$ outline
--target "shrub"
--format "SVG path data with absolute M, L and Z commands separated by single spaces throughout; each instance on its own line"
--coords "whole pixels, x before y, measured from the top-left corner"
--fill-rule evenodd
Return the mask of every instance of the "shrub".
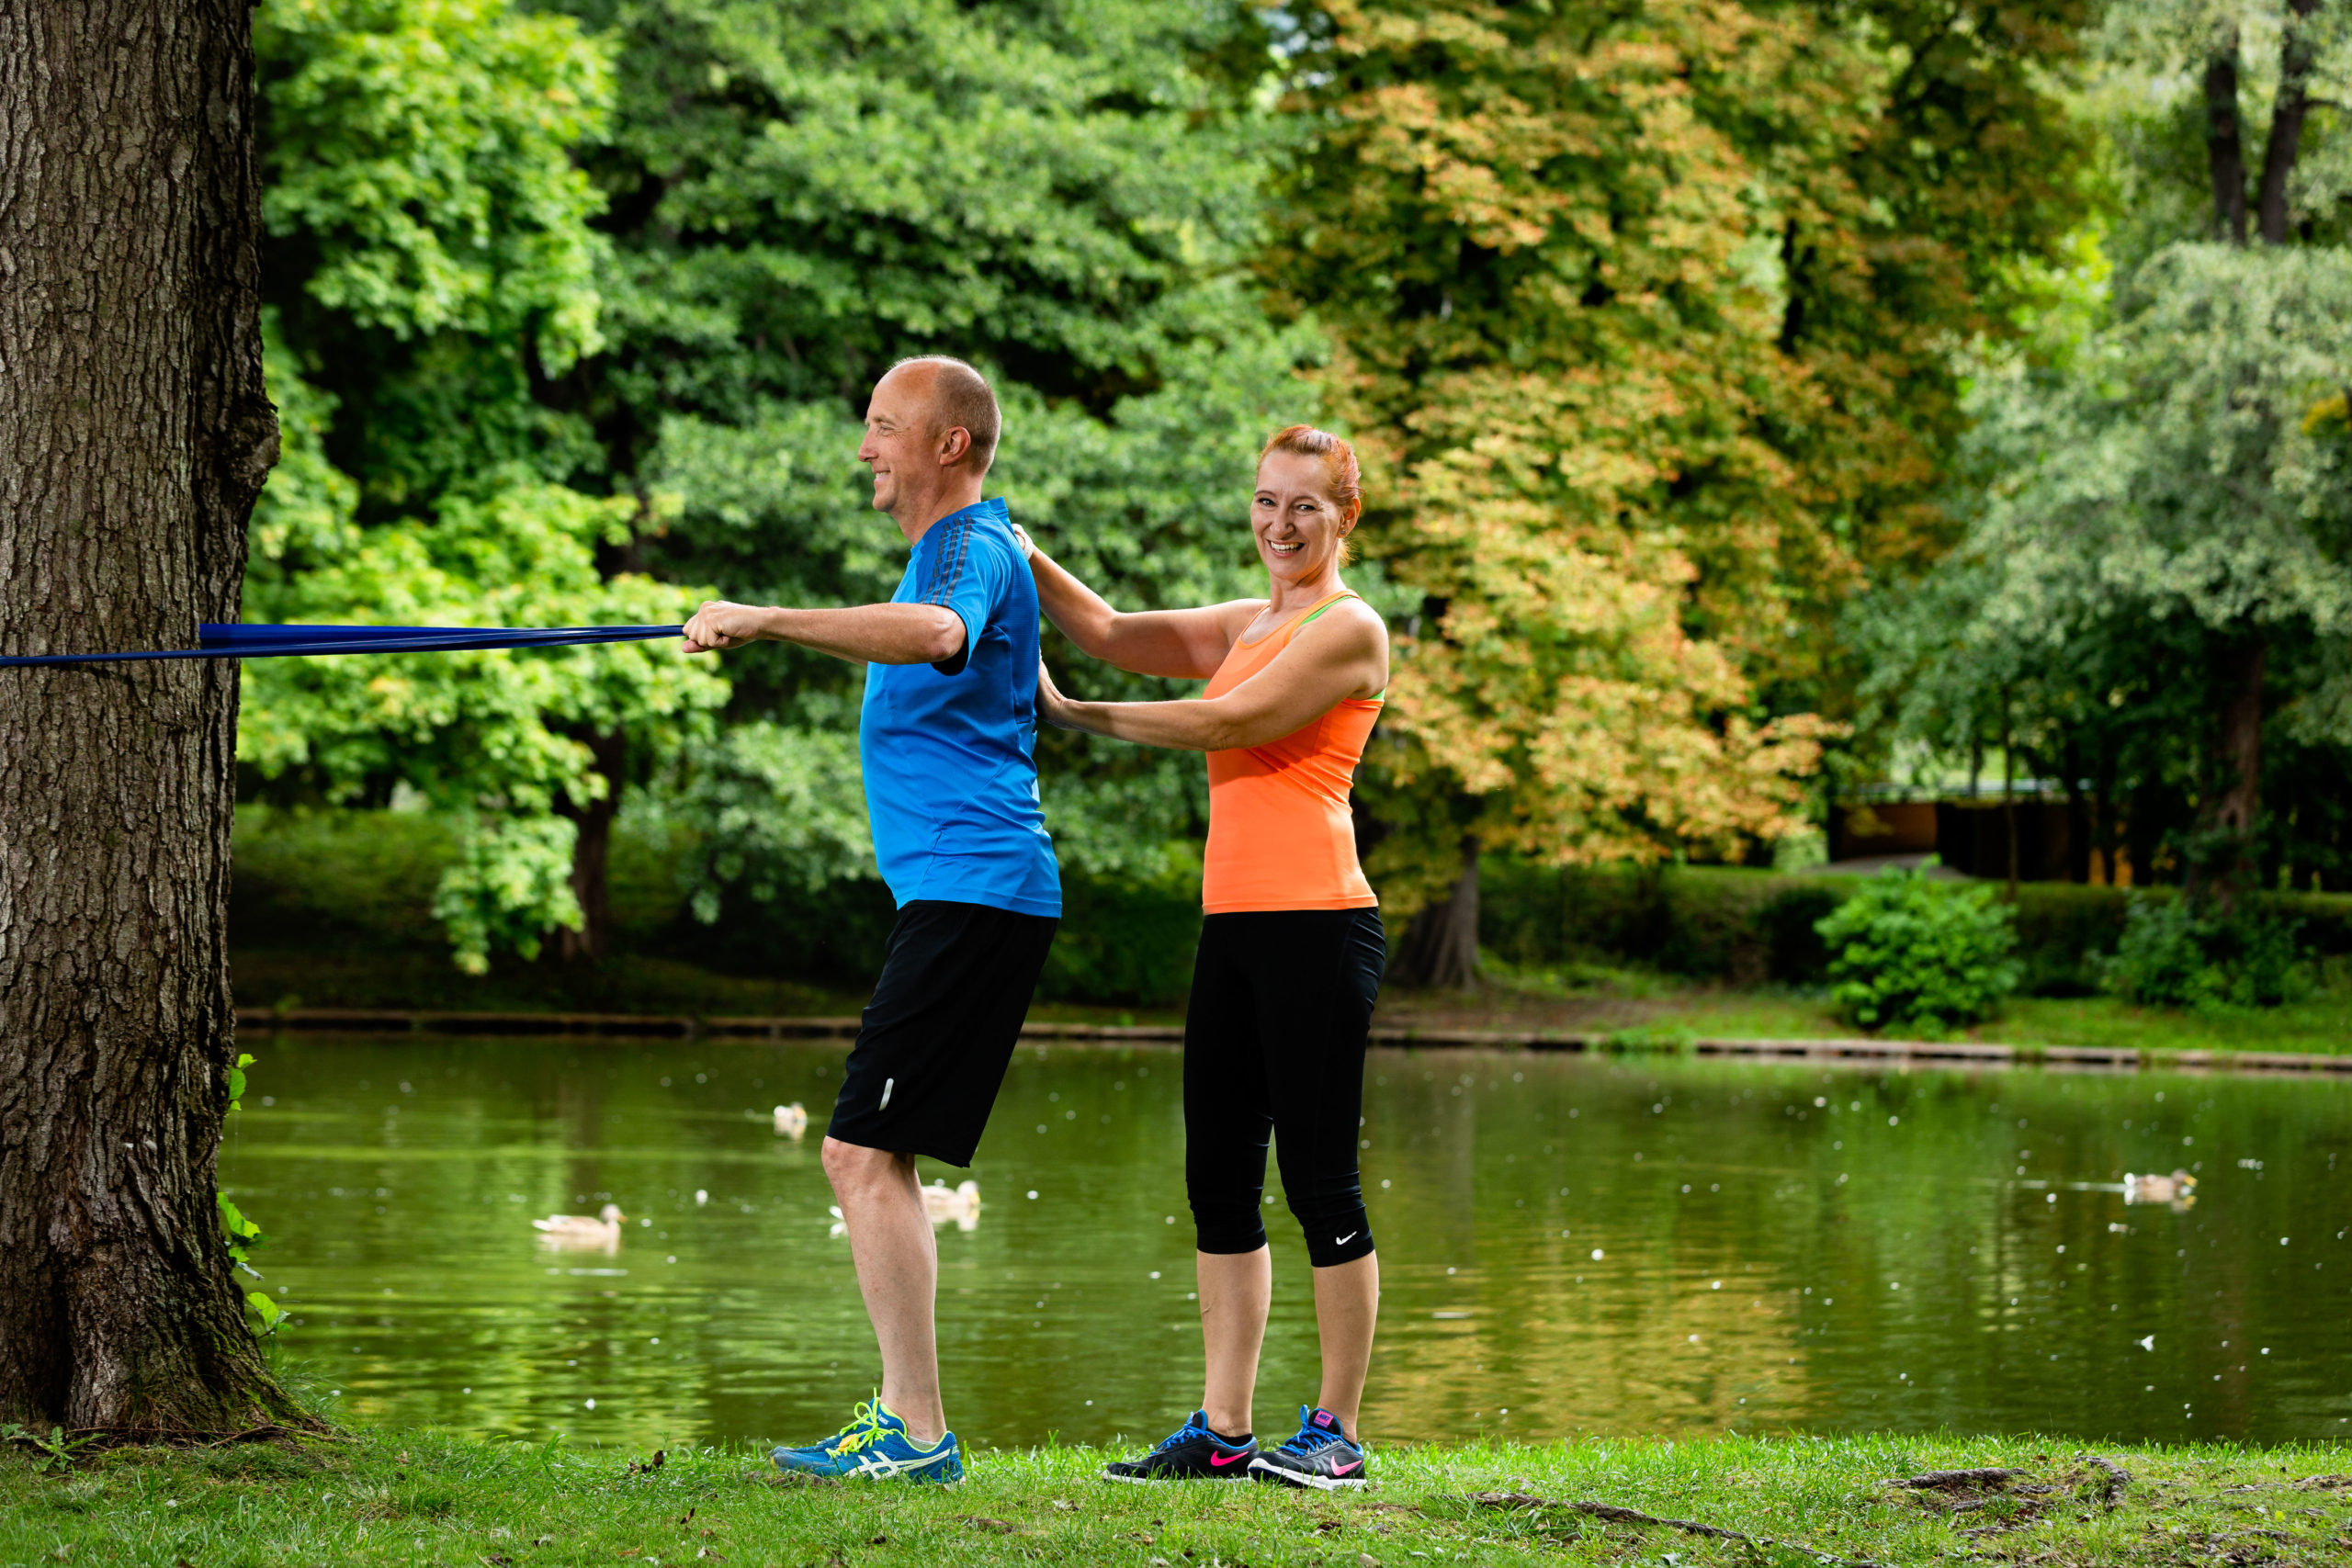
M 2189 897 L 2143 897 L 2132 899 L 2116 953 L 2104 964 L 2106 987 L 2126 999 L 2143 1004 L 2199 1009 L 2274 1007 L 2302 998 L 2312 987 L 2309 954 L 2299 941 L 2301 921 L 2268 905 L 2248 901 L 2227 912 Z
M 1996 902 L 1989 886 L 1961 890 L 1932 881 L 1920 873 L 1892 868 L 1865 882 L 1860 891 L 1815 925 L 1828 949 L 1833 997 L 1853 1021 L 1871 1029 L 1891 1024 L 1962 1025 L 1985 1018 L 2018 984 L 2022 967 L 2010 957 L 2017 942 L 2011 909 Z

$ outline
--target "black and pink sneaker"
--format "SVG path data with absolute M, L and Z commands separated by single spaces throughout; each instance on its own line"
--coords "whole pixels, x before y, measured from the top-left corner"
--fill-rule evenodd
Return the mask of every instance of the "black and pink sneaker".
M 1344 1432 L 1334 1416 L 1323 1409 L 1302 1406 L 1300 1431 L 1274 1450 L 1258 1454 L 1250 1466 L 1256 1478 L 1303 1488 L 1334 1490 L 1361 1488 L 1368 1484 L 1366 1455 Z
M 1204 1412 L 1195 1412 L 1184 1426 L 1138 1460 L 1113 1461 L 1100 1472 L 1103 1480 L 1128 1483 L 1193 1480 L 1246 1480 L 1250 1461 L 1258 1455 L 1252 1436 L 1226 1437 L 1211 1429 Z

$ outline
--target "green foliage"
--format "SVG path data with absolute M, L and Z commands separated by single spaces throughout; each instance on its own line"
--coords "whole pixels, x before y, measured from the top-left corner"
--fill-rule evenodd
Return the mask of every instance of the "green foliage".
M 1949 1029 L 1985 1019 L 2019 981 L 2020 968 L 2010 957 L 2017 942 L 2011 911 L 1995 899 L 1993 888 L 1950 889 L 1916 871 L 1890 868 L 1867 881 L 1859 892 L 1815 925 L 1830 953 L 1828 969 L 1835 999 L 1853 1021 L 1867 1028 L 1923 1025 Z
M 2227 910 L 2185 898 L 2134 898 L 2117 951 L 2104 968 L 2107 988 L 2128 1000 L 2147 1005 L 2192 1008 L 2203 1012 L 2228 1008 L 2273 1008 L 2304 999 L 2313 987 L 2310 954 L 2299 940 L 2300 921 L 2265 902 L 2247 900 Z
M 36 1475 L 71 1470 L 83 1453 L 105 1434 L 93 1432 L 69 1438 L 62 1427 L 52 1426 L 46 1436 L 17 1422 L 0 1423 L 0 1449 L 14 1444 L 30 1449 L 37 1456 L 28 1466 Z
M 521 12 L 499 0 L 272 0 L 257 21 L 276 308 L 266 322 L 270 387 L 281 408 L 283 457 L 255 510 L 244 613 L 257 620 L 496 626 L 678 622 L 707 592 L 616 568 L 660 511 L 631 496 L 599 497 L 562 482 L 594 462 L 587 425 L 542 396 L 543 383 L 601 348 L 599 277 L 608 249 L 587 221 L 602 206 L 571 152 L 603 134 L 612 93 L 609 48 L 562 17 Z M 729 687 L 713 665 L 682 660 L 669 646 L 633 644 L 520 655 L 503 652 L 258 661 L 245 668 L 239 755 L 264 795 L 283 800 L 381 801 L 406 791 L 458 828 L 463 843 L 433 903 L 462 968 L 480 973 L 496 950 L 536 955 L 545 931 L 582 924 L 572 877 L 577 818 L 633 776 L 596 766 L 590 741 L 617 736 L 628 769 L 647 777 L 707 734 Z

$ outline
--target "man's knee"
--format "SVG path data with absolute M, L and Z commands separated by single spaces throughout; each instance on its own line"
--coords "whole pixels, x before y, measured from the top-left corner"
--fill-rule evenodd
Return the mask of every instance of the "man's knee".
M 862 1145 L 846 1143 L 829 1136 L 824 1139 L 820 1152 L 821 1166 L 837 1194 L 843 1196 L 905 1182 L 912 1157 Z

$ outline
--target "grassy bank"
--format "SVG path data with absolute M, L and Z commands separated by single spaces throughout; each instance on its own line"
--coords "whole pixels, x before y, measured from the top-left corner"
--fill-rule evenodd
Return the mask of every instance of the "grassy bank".
M 2349 1562 L 2352 1551 L 2352 1450 L 2339 1445 L 2097 1450 L 2129 1479 L 2090 1462 L 2080 1442 L 2028 1438 L 1714 1439 L 1374 1451 L 1378 1486 L 1355 1496 L 1319 1496 L 1250 1483 L 1119 1488 L 1094 1480 L 1102 1454 L 1072 1449 L 978 1454 L 968 1482 L 951 1490 L 784 1483 L 749 1450 L 673 1450 L 657 1471 L 634 1467 L 650 1455 L 486 1443 L 428 1433 L 365 1432 L 346 1441 L 176 1452 L 129 1450 L 44 1474 L 20 1451 L 0 1461 L 0 1565 L 106 1562 L 234 1568 L 319 1563 L 483 1564 L 490 1568 L 575 1564 L 951 1565 L 1041 1561 L 1181 1568 L 1276 1564 L 1657 1562 L 1681 1564 L 1928 1563 L 1965 1559 L 2111 1565 Z M 2004 1483 L 1910 1491 L 1887 1484 L 1927 1470 L 2013 1469 Z M 1706 1534 L 1666 1522 L 1677 1519 L 1749 1538 Z
M 1382 999 L 1383 1017 L 1461 1028 L 1546 1028 L 1582 1032 L 1634 1032 L 1655 1037 L 1809 1038 L 1848 1036 L 1860 1032 L 1840 1017 L 1821 987 L 1707 986 L 1637 969 L 1585 965 L 1515 970 L 1501 965 L 1480 991 L 1458 996 L 1388 993 Z M 2319 988 L 2306 1000 L 2281 1008 L 2207 1013 L 2137 1007 L 2110 997 L 2011 997 L 1993 1020 L 1959 1032 L 1957 1038 L 2025 1045 L 2130 1046 L 2148 1050 L 2245 1050 L 2327 1053 L 2352 1052 L 2352 965 L 2339 958 L 2324 962 Z

